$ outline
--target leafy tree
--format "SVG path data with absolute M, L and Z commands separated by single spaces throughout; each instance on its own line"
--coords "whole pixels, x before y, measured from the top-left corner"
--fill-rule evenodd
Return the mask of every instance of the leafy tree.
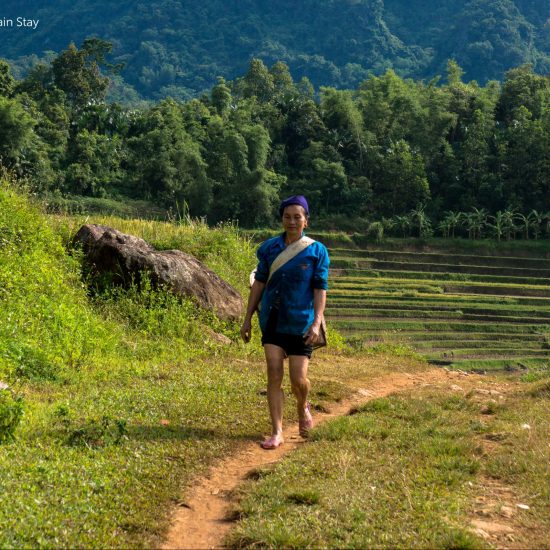
M 112 43 L 97 39 L 86 39 L 79 51 L 73 42 L 52 63 L 53 84 L 65 93 L 69 103 L 77 109 L 81 109 L 87 105 L 101 103 L 105 98 L 109 84 L 109 78 L 101 74 L 101 66 L 106 64 L 105 57 L 112 50 Z
M 122 177 L 120 166 L 121 162 L 121 145 L 118 137 L 113 138 L 83 129 L 71 141 L 67 158 L 67 165 L 65 180 L 65 188 L 71 192 L 84 195 L 99 196 L 107 196 L 109 192 L 117 187 Z
M 231 91 L 223 77 L 219 77 L 217 85 L 212 88 L 211 95 L 211 101 L 217 113 L 221 116 L 225 114 L 231 103 L 232 99 Z
M 0 96 L 9 97 L 13 95 L 15 88 L 16 83 L 11 73 L 9 65 L 6 61 L 0 59 Z
M 255 97 L 260 101 L 267 101 L 272 98 L 275 88 L 273 76 L 264 64 L 260 59 L 253 58 L 250 63 L 248 71 L 239 83 L 239 88 L 244 98 Z
M 429 198 L 429 187 L 425 172 L 423 160 L 419 155 L 412 152 L 407 142 L 399 141 L 389 148 L 381 159 L 376 178 L 373 182 L 375 209 L 385 215 L 391 216 L 409 211 L 416 205 L 425 201 Z
M 346 91 L 340 91 L 330 88 L 321 88 L 321 114 L 326 127 L 329 131 L 328 136 L 333 146 L 343 158 L 349 160 L 350 170 L 355 164 L 357 168 L 356 173 L 361 173 L 363 168 L 363 153 L 365 149 L 363 123 L 361 114 L 354 102 L 350 93 Z
M 295 90 L 293 79 L 287 64 L 281 61 L 278 61 L 268 70 L 272 78 L 274 88 L 277 95 L 282 96 L 286 94 L 293 94 Z
M 25 157 L 25 150 L 31 145 L 34 134 L 33 130 L 35 123 L 18 101 L 0 96 L 0 158 L 8 167 L 16 169 L 20 167 Z
M 468 233 L 470 239 L 480 239 L 482 236 L 483 229 L 487 226 L 488 222 L 488 214 L 486 210 L 474 207 L 472 212 L 468 213 L 465 213 L 462 219 L 463 220 L 463 224 L 467 227 Z
M 528 223 L 534 239 L 538 240 L 540 236 L 542 231 L 543 215 L 536 210 L 532 210 L 527 216 Z
M 411 226 L 416 228 L 416 235 L 420 238 L 428 237 L 432 235 L 432 231 L 431 222 L 425 211 L 425 204 L 420 204 L 414 209 L 409 214 L 411 222 Z
M 499 99 L 497 107 L 497 118 L 509 126 L 516 118 L 518 109 L 522 107 L 528 111 L 534 119 L 539 119 L 550 104 L 550 77 L 534 74 L 532 65 L 527 64 L 509 70 L 506 74 L 506 78 Z
M 461 179 L 462 193 L 462 199 L 458 205 L 465 207 L 480 203 L 480 192 L 485 191 L 491 201 L 498 199 L 490 190 L 485 189 L 491 187 L 489 164 L 490 148 L 490 137 L 493 132 L 493 125 L 491 120 L 486 116 L 482 110 L 478 109 L 474 112 L 472 121 L 465 129 L 465 137 L 460 146 L 460 153 L 462 169 Z
M 167 204 L 188 202 L 191 216 L 205 215 L 209 210 L 211 198 L 211 186 L 206 173 L 206 166 L 202 158 L 198 144 L 192 140 L 185 130 L 179 105 L 174 100 L 164 100 L 135 122 L 135 127 L 130 131 L 134 134 L 128 141 L 130 152 L 130 160 L 129 171 L 137 194 L 149 198 L 155 198 Z
M 505 228 L 505 219 L 504 215 L 502 211 L 498 211 L 494 216 L 489 216 L 487 220 L 493 220 L 493 223 L 489 222 L 488 225 L 493 231 L 493 236 L 497 238 L 498 241 L 500 241 L 504 234 Z

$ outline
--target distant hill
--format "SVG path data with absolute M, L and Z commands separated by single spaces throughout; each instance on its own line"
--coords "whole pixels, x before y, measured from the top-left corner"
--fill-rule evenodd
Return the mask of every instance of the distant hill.
M 71 40 L 80 45 L 85 38 L 94 35 L 114 43 L 113 61 L 126 63 L 117 87 L 119 97 L 156 99 L 170 95 L 184 99 L 210 88 L 218 75 L 231 79 L 244 73 L 251 57 L 258 57 L 268 64 L 281 60 L 288 64 L 295 79 L 306 76 L 317 86 L 353 87 L 370 73 L 378 74 L 391 67 L 401 76 L 429 79 L 444 72 L 447 59 L 453 56 L 465 71 L 465 78 L 483 83 L 491 79 L 501 79 L 508 68 L 530 62 L 539 73 L 550 73 L 550 2 L 546 0 L 205 0 L 110 1 L 104 0 L 27 0 L 23 9 L 19 0 L 3 0 L 2 17 L 14 20 L 14 27 L 0 25 L 0 56 L 11 60 L 17 70 L 23 72 L 40 58 L 65 49 Z M 16 27 L 16 17 L 39 20 L 38 28 Z

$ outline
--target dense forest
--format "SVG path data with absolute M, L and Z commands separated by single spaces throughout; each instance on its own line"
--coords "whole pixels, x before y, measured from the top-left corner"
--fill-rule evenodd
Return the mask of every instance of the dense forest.
M 109 94 L 112 100 L 136 104 L 143 99 L 157 100 L 170 96 L 181 100 L 195 97 L 215 85 L 218 75 L 231 81 L 246 72 L 249 61 L 256 57 L 269 66 L 278 61 L 286 62 L 295 81 L 307 76 L 315 87 L 355 88 L 370 75 L 382 75 L 390 68 L 400 77 L 430 80 L 436 75 L 445 73 L 447 59 L 454 58 L 465 72 L 467 81 L 475 80 L 484 85 L 491 79 L 502 80 L 508 69 L 530 62 L 538 74 L 550 73 L 550 2 L 546 0 L 290 0 L 206 0 L 199 2 L 184 0 L 125 1 L 121 2 L 77 0 L 27 0 L 22 8 L 20 0 L 2 0 L 2 17 L 14 19 L 20 15 L 40 21 L 36 29 L 18 28 L 1 28 L 0 56 L 10 60 L 15 75 L 21 77 L 41 59 L 50 61 L 71 42 L 80 45 L 89 36 L 101 37 L 113 43 L 113 64 L 125 64 Z
M 113 67 L 107 60 L 112 44 L 98 39 L 87 39 L 79 48 L 72 44 L 47 65 L 37 65 L 24 79 L 14 79 L 5 60 L 0 62 L 0 155 L 5 168 L 28 181 L 38 193 L 60 193 L 98 197 L 139 197 L 167 207 L 185 207 L 191 216 L 206 216 L 210 223 L 236 218 L 245 228 L 273 223 L 279 197 L 297 192 L 307 194 L 315 214 L 342 226 L 360 218 L 372 222 L 392 220 L 396 229 L 412 211 L 439 224 L 455 211 L 526 215 L 534 210 L 539 218 L 550 209 L 550 77 L 535 74 L 529 64 L 509 70 L 502 85 L 493 81 L 484 86 L 463 80 L 463 71 L 455 61 L 449 61 L 445 83 L 405 80 L 390 70 L 380 76 L 371 76 L 351 91 L 322 86 L 317 93 L 306 77 L 295 83 L 286 64 L 278 61 L 268 68 L 261 60 L 253 59 L 245 75 L 232 81 L 220 81 L 201 97 L 182 102 L 169 98 L 141 109 L 129 109 L 105 100 Z

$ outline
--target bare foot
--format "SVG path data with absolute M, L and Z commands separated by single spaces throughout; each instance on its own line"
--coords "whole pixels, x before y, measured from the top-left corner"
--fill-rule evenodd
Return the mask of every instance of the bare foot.
M 277 434 L 271 436 L 267 438 L 260 444 L 263 449 L 270 450 L 275 449 L 284 443 L 284 439 L 282 435 L 281 434 Z

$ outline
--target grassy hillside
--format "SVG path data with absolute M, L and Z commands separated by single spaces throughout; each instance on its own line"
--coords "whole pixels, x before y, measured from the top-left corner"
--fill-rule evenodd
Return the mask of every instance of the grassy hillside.
M 178 497 L 181 485 L 210 460 L 268 427 L 267 415 L 256 415 L 264 371 L 254 361 L 260 350 L 257 339 L 247 348 L 237 342 L 238 326 L 217 321 L 210 313 L 197 309 L 192 303 L 149 289 L 114 290 L 92 298 L 81 280 L 78 257 L 69 257 L 64 246 L 82 221 L 75 218 L 46 218 L 4 180 L 0 189 L 0 381 L 12 387 L 12 391 L 0 390 L 0 431 L 4 430 L 9 395 L 15 394 L 24 413 L 13 437 L 0 444 L 0 547 L 151 547 L 165 527 L 170 499 Z M 145 237 L 160 247 L 179 247 L 195 254 L 244 292 L 248 267 L 254 262 L 250 246 L 229 226 L 211 230 L 205 227 L 99 218 L 86 220 L 106 223 Z M 213 332 L 222 332 L 236 342 L 227 348 L 216 341 Z

